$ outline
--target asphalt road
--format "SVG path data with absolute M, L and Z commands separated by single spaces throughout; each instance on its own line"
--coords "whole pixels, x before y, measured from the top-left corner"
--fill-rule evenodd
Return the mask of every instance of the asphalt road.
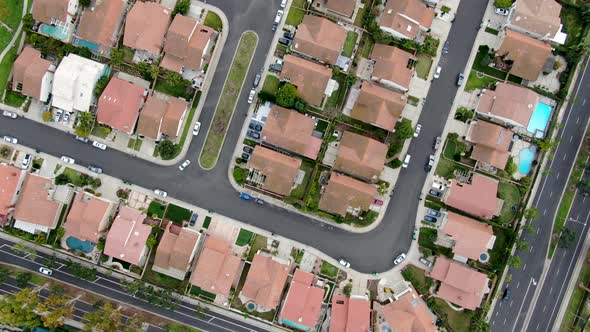
M 520 269 L 510 269 L 508 273 L 512 275 L 512 281 L 503 285 L 511 289 L 511 299 L 498 303 L 491 318 L 492 331 L 521 331 L 525 329 L 523 325 L 529 310 L 535 310 L 527 329 L 535 331 L 537 324 L 542 331 L 550 330 L 557 311 L 562 297 L 562 285 L 566 285 L 571 274 L 570 263 L 579 253 L 577 249 L 558 249 L 536 304 L 536 308 L 531 308 L 531 303 L 539 281 L 547 255 L 553 221 L 559 205 L 561 195 L 567 183 L 569 171 L 575 160 L 578 147 L 584 136 L 584 131 L 589 119 L 586 103 L 586 99 L 590 97 L 590 75 L 586 61 L 584 68 L 575 83 L 570 103 L 566 109 L 562 123 L 565 125 L 559 130 L 558 135 L 561 139 L 555 151 L 554 158 L 548 166 L 550 173 L 542 178 L 541 185 L 534 198 L 532 205 L 537 207 L 540 213 L 540 218 L 534 221 L 535 232 L 531 234 L 524 232 L 523 237 L 529 244 L 529 249 L 514 253 L 521 258 L 522 265 Z M 578 197 L 570 217 L 586 221 L 588 214 L 588 203 Z M 586 235 L 587 229 L 579 224 L 568 220 L 567 225 L 578 233 L 578 239 Z
M 73 157 L 79 165 L 93 164 L 102 167 L 105 173 L 146 188 L 161 188 L 176 198 L 314 247 L 337 259 L 342 257 L 351 262 L 353 269 L 366 273 L 387 271 L 393 266 L 393 258 L 409 247 L 414 226 L 419 194 L 427 175 L 423 170 L 435 137 L 441 134 L 457 90 L 455 83 L 457 74 L 464 70 L 487 4 L 486 0 L 471 0 L 461 2 L 448 39 L 450 43 L 450 53 L 442 58 L 443 68 L 440 78 L 433 82 L 421 115 L 422 133 L 418 138 L 413 140 L 409 148 L 412 160 L 410 167 L 402 171 L 383 221 L 373 231 L 362 234 L 351 233 L 338 229 L 328 230 L 319 223 L 306 217 L 272 206 L 260 206 L 240 199 L 227 178 L 227 170 L 248 106 L 246 85 L 236 109 L 220 159 L 216 167 L 210 171 L 201 170 L 196 163 L 205 135 L 204 130 L 191 144 L 187 156 L 195 165 L 182 172 L 175 167 L 164 167 L 153 164 L 112 149 L 102 151 L 75 140 L 68 134 L 22 118 L 11 121 L 4 119 L 0 120 L 0 134 L 17 137 L 22 144 L 55 156 L 67 155 Z M 273 37 L 270 27 L 279 2 L 262 0 L 244 1 L 228 1 L 214 0 L 208 2 L 223 9 L 230 22 L 229 36 L 200 119 L 203 128 L 208 128 L 232 58 L 241 33 L 246 30 L 255 30 L 259 36 L 259 42 L 246 84 L 252 80 L 262 66 Z

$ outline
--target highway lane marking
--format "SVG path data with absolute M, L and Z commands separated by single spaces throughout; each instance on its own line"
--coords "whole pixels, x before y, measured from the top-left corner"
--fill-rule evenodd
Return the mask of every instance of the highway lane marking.
M 556 273 L 558 275 L 559 275 L 560 269 L 559 267 Z
M 570 135 L 570 139 L 569 142 L 571 143 L 573 139 L 573 134 L 571 137 Z
M 513 301 L 512 299 L 509 304 L 510 307 L 512 307 Z
M 552 288 L 551 286 L 549 294 L 551 294 L 553 290 L 553 286 Z
M 544 313 L 546 310 L 546 305 L 544 305 L 543 310 Z
M 523 267 L 523 271 L 527 270 L 526 269 L 527 264 L 526 263 Z
M 520 282 L 518 282 L 516 286 L 517 290 L 519 287 Z
M 529 252 L 532 252 L 533 248 L 532 244 L 530 248 L 529 247 Z
M 537 226 L 536 234 L 538 235 L 540 230 L 539 226 L 538 228 Z
M 553 194 L 553 190 L 552 193 L 551 191 L 549 197 L 551 198 Z
M 563 158 L 564 162 L 567 156 L 567 153 L 565 153 Z
M 492 321 L 492 326 L 495 325 L 495 321 L 496 320 Z
M 577 125 L 579 122 L 579 117 L 578 115 L 576 122 Z
M 522 299 L 522 301 L 515 320 L 514 319 L 514 324 L 512 330 L 512 332 L 514 332 L 517 324 L 519 320 L 519 317 L 521 313 L 530 288 L 534 281 L 535 280 L 531 277 L 524 296 Z M 536 281 L 534 284 L 536 288 Z M 526 263 L 525 266 L 526 268 Z
M 543 214 L 545 217 L 547 209 L 544 209 Z
M 556 176 L 556 179 L 559 179 L 560 176 L 560 172 L 558 172 Z
M 505 326 L 507 318 L 504 318 L 503 326 L 504 324 Z

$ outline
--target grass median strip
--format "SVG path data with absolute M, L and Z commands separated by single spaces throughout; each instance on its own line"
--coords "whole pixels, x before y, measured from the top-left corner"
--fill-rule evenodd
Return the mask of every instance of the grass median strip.
M 201 166 L 206 169 L 210 169 L 214 167 L 217 161 L 231 119 L 246 75 L 258 42 L 258 36 L 253 32 L 245 32 L 241 38 L 225 82 L 223 90 L 218 102 L 213 120 L 209 129 L 205 143 L 199 159 Z

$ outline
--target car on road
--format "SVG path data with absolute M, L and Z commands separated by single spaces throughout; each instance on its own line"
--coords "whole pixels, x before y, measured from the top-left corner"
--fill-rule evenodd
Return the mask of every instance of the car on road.
M 412 236 L 412 240 L 416 240 L 417 239 L 418 229 L 419 228 L 414 227 L 414 230 Z
M 154 192 L 157 195 L 163 198 L 166 198 L 168 195 L 168 193 L 164 191 L 159 189 L 155 189 Z
M 106 144 L 96 141 L 93 141 L 92 144 L 92 146 L 98 148 L 102 150 L 106 150 L 107 146 Z
M 508 16 L 509 14 L 509 10 L 504 8 L 496 8 L 495 11 L 496 14 L 503 16 Z
M 88 170 L 97 174 L 102 174 L 103 172 L 102 168 L 97 166 L 91 165 L 89 165 L 88 168 Z
M 407 168 L 409 165 L 411 158 L 410 154 L 406 155 L 404 160 L 402 164 L 403 169 L 404 168 Z
M 264 205 L 265 202 L 263 202 L 265 201 L 259 198 L 256 198 L 254 201 L 255 203 L 260 205 Z
M 419 260 L 419 262 L 423 264 L 428 267 L 430 267 L 432 264 L 432 262 L 423 257 L 420 257 Z
M 72 113 L 68 112 L 66 112 L 63 117 L 63 122 L 67 124 L 69 121 L 70 117 Z
M 89 140 L 87 138 L 80 136 L 76 135 L 75 138 L 75 139 L 84 143 L 87 143 Z
M 435 151 L 438 150 L 442 142 L 442 139 L 439 135 L 437 138 L 436 136 L 433 146 L 433 148 Z
M 55 113 L 55 122 L 57 122 L 61 121 L 61 116 L 62 118 L 63 111 L 58 109 Z
M 398 265 L 404 261 L 406 257 L 406 254 L 404 253 L 402 253 L 398 255 L 394 260 L 394 265 Z
M 447 41 L 449 40 L 445 41 L 444 46 L 443 44 L 442 54 L 448 54 L 449 52 L 449 41 Z
M 253 85 L 256 89 L 260 83 L 262 77 L 260 73 L 258 73 L 258 75 L 257 73 L 253 82 Z
M 278 27 L 278 23 L 274 22 L 273 23 L 271 29 L 272 31 L 276 31 L 277 27 Z
M 5 136 L 4 135 L 3 140 L 9 143 L 16 144 L 18 143 L 18 139 L 14 137 L 10 136 Z
M 342 258 L 341 257 L 338 261 L 338 263 L 344 267 L 350 268 L 348 267 L 350 267 L 350 263 L 344 259 Z
M 252 153 L 254 149 L 252 147 L 248 146 L 244 146 L 242 150 L 242 151 L 246 153 L 250 153 L 250 154 Z
M 429 194 L 433 196 L 438 198 L 442 197 L 442 193 L 436 190 L 432 189 L 430 189 L 429 192 Z
M 277 28 L 281 21 L 282 17 L 284 13 L 284 11 L 282 10 L 278 10 L 273 23 L 272 27 L 272 31 L 276 31 Z
M 433 181 L 432 188 L 433 188 L 439 191 L 443 191 L 447 188 L 446 187 L 444 184 L 440 183 L 439 183 L 435 181 L 434 183 Z
M 52 270 L 49 269 L 44 267 L 40 267 L 39 270 L 39 272 L 45 275 L 51 276 L 52 274 Z
M 282 64 L 274 63 L 269 65 L 269 69 L 270 71 L 279 72 L 279 74 L 282 70 Z
M 61 156 L 60 160 L 66 163 L 70 164 L 74 164 L 75 162 L 76 161 L 72 158 L 67 156 Z
M 425 171 L 429 173 L 434 165 L 435 159 L 434 155 L 430 155 L 425 166 Z
M 440 217 L 441 215 L 441 213 L 437 210 L 431 209 L 429 208 L 425 211 L 427 211 L 427 215 L 428 214 L 435 217 Z
M 292 44 L 292 40 L 285 38 L 279 38 L 278 41 L 278 43 L 286 46 L 291 46 Z
M 242 159 L 247 161 L 251 159 L 251 155 L 247 153 L 242 153 L 241 156 Z
M 249 137 L 255 139 L 259 139 L 260 137 L 260 133 L 250 130 L 248 130 L 247 135 Z
M 421 131 L 421 124 L 417 124 L 413 135 L 415 138 L 418 137 Z
M 284 32 L 283 35 L 284 38 L 291 39 L 291 40 L 294 39 L 295 35 L 293 33 L 286 31 L 288 32 Z
M 424 220 L 428 222 L 435 223 L 437 222 L 437 218 L 430 216 L 426 215 L 428 216 L 424 216 Z
M 506 287 L 503 292 L 502 297 L 502 301 L 509 300 L 510 298 L 511 293 L 510 288 Z
M 434 74 L 433 78 L 436 79 L 437 79 L 441 76 L 440 75 L 442 69 L 441 66 L 437 66 L 437 67 Z
M 456 83 L 458 87 L 461 87 L 463 85 L 464 79 L 464 75 L 463 73 L 459 73 L 457 77 L 457 79 Z
M 248 103 L 251 104 L 252 104 L 253 101 L 256 94 L 256 90 L 255 89 L 251 89 L 249 93 L 248 99 Z
M 287 0 L 281 0 L 280 6 L 281 8 L 285 8 L 287 4 Z
M 197 136 L 199 132 L 201 125 L 201 123 L 200 122 L 196 122 L 194 127 L 193 130 L 193 136 Z
M 15 119 L 17 118 L 17 114 L 14 112 L 9 111 L 5 110 L 4 110 L 2 115 L 6 117 L 13 118 L 11 119 Z
M 262 125 L 255 122 L 251 122 L 248 127 L 249 127 L 249 129 L 253 130 L 258 132 L 262 130 Z
M 194 226 L 196 222 L 196 221 L 198 218 L 198 214 L 194 213 L 193 213 L 190 218 L 189 223 L 190 226 Z
M 26 154 L 22 162 L 22 166 L 21 168 L 26 170 L 30 164 L 32 159 L 32 155 L 30 154 Z
M 251 198 L 251 196 L 247 194 L 243 193 L 240 193 L 239 196 L 241 199 L 248 200 L 252 199 Z
M 189 166 L 191 162 L 188 159 L 186 160 L 180 165 L 179 165 L 178 169 L 182 171 Z

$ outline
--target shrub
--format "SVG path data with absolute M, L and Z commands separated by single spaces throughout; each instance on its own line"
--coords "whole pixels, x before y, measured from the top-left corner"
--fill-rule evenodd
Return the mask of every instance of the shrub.
M 494 6 L 498 8 L 502 8 L 506 9 L 510 8 L 512 4 L 512 0 L 495 0 L 494 2 Z
M 127 199 L 129 195 L 127 191 L 123 189 L 118 189 L 116 193 L 117 197 L 121 199 Z
M 294 106 L 297 99 L 297 91 L 295 87 L 291 84 L 285 84 L 278 90 L 276 98 L 276 103 L 280 106 L 288 108 L 292 108 Z
M 65 174 L 63 173 L 57 176 L 54 181 L 56 185 L 64 185 L 70 182 L 70 181 L 69 177 Z
M 95 86 L 95 90 L 94 91 L 97 96 L 100 96 L 106 87 L 110 79 L 108 76 L 102 76 L 97 82 Z M 81 115 L 84 112 L 80 112 Z
M 157 146 L 157 150 L 159 154 L 162 159 L 167 160 L 172 159 L 176 155 L 177 147 L 172 141 L 168 140 L 162 140 Z
M 179 14 L 183 15 L 187 13 L 190 7 L 190 0 L 179 0 L 176 4 L 174 9 L 172 13 L 172 16 Z
M 44 122 L 50 122 L 52 119 L 52 113 L 49 111 L 47 111 L 42 113 L 42 118 Z
M 400 167 L 402 164 L 401 160 L 400 160 L 396 158 L 397 159 L 392 160 L 388 165 L 390 167 L 395 169 Z
M 245 182 L 248 172 L 247 170 L 239 167 L 235 167 L 233 171 L 233 175 L 234 179 L 239 185 L 243 185 Z
M 406 119 L 402 119 L 396 126 L 396 130 L 394 134 L 394 137 L 401 139 L 407 139 L 412 137 L 413 135 L 414 130 L 412 126 L 412 122 L 410 120 Z

